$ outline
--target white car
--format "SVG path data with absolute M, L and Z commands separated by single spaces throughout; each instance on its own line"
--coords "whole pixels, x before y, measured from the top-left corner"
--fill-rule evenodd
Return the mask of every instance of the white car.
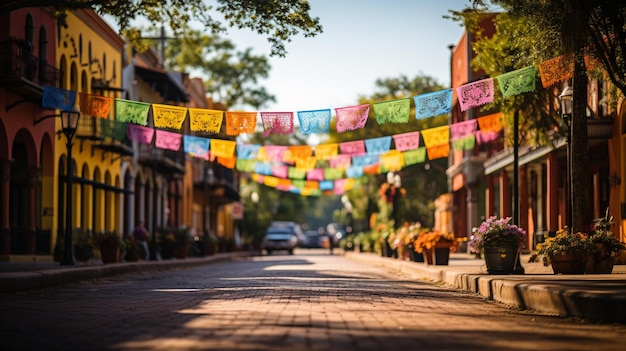
M 270 228 L 266 233 L 263 240 L 262 248 L 266 251 L 268 255 L 271 255 L 273 251 L 288 251 L 289 254 L 292 255 L 294 250 L 297 246 L 299 242 L 298 238 L 295 233 L 287 228 Z

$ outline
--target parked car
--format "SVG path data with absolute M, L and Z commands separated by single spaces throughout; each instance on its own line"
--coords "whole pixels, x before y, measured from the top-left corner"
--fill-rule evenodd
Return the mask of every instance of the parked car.
M 291 256 L 294 252 L 294 249 L 302 242 L 293 226 L 287 225 L 279 225 L 277 226 L 270 226 L 267 230 L 263 240 L 262 247 L 267 253 L 269 255 L 271 255 L 273 251 L 287 251 Z
M 297 247 L 304 247 L 306 240 L 306 236 L 305 236 L 301 226 L 295 222 L 291 221 L 272 221 L 267 231 L 283 228 L 288 230 L 295 234 L 298 240 Z
M 308 248 L 322 248 L 322 239 L 320 234 L 315 230 L 305 230 L 304 233 L 306 240 L 303 247 Z

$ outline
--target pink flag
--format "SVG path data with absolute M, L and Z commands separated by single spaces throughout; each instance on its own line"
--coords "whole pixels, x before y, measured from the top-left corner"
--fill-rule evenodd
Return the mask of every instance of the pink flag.
M 145 127 L 134 124 L 127 124 L 128 137 L 129 139 L 135 141 L 146 144 L 150 144 L 152 140 L 154 133 L 154 129 L 149 127 Z
M 178 133 L 169 132 L 157 129 L 156 132 L 155 146 L 159 148 L 172 150 L 177 151 L 180 149 L 182 137 L 182 134 Z
M 362 105 L 339 108 L 335 109 L 337 117 L 337 124 L 336 126 L 337 132 L 341 133 L 347 131 L 363 128 L 367 121 L 369 113 L 370 105 L 368 104 L 364 104 Z
M 361 155 L 366 153 L 364 140 L 359 140 L 355 141 L 343 142 L 339 143 L 339 147 L 342 154 L 355 155 Z
M 263 124 L 264 130 L 264 136 L 268 136 L 271 134 L 289 134 L 293 133 L 294 127 L 293 116 L 293 112 L 260 112 L 261 118 Z
M 419 146 L 420 136 L 419 132 L 410 132 L 408 133 L 398 134 L 392 136 L 394 141 L 395 149 L 399 151 L 403 151 L 417 149 Z
M 480 106 L 492 102 L 494 98 L 494 82 L 493 78 L 486 79 L 466 84 L 456 88 L 459 103 L 462 111 L 465 111 L 470 108 Z

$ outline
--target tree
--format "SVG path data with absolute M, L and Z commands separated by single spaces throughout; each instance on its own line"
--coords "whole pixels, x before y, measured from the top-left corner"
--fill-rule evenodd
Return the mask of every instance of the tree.
M 400 172 L 402 180 L 402 186 L 406 191 L 406 196 L 399 201 L 398 216 L 399 221 L 420 222 L 425 226 L 432 226 L 434 218 L 434 199 L 447 191 L 447 177 L 445 173 L 448 161 L 445 157 L 407 167 Z M 369 97 L 363 96 L 359 98 L 359 104 L 370 104 L 398 99 L 407 98 L 426 93 L 445 89 L 434 78 L 421 74 L 411 79 L 404 75 L 394 78 L 377 79 L 375 83 L 377 90 Z M 378 125 L 374 117 L 373 111 L 370 109 L 370 115 L 365 128 L 342 133 L 331 132 L 328 139 L 329 143 L 373 138 L 422 130 L 448 124 L 448 116 L 444 115 L 418 120 L 413 118 L 407 123 Z M 361 181 L 366 191 L 352 191 L 348 193 L 354 208 L 353 213 L 354 219 L 368 221 L 373 211 L 380 211 L 378 192 L 380 184 L 386 180 L 386 174 L 376 177 L 364 176 Z M 331 126 L 331 131 L 337 130 Z
M 222 38 L 216 35 L 206 35 L 196 30 L 189 30 L 184 37 L 179 40 L 171 40 L 166 48 L 165 63 L 169 69 L 181 71 L 200 71 L 204 79 L 207 92 L 213 96 L 215 101 L 219 101 L 230 108 L 237 105 L 249 105 L 256 109 L 260 108 L 268 102 L 275 101 L 275 97 L 267 92 L 265 88 L 256 84 L 260 78 L 267 78 L 271 67 L 266 57 L 253 54 L 250 48 L 243 51 L 236 51 L 235 45 L 230 40 Z
M 319 18 L 310 16 L 310 3 L 305 0 L 271 0 L 259 1 L 237 0 L 214 0 L 218 5 L 210 5 L 204 0 L 149 0 L 145 1 L 139 0 L 31 0 L 27 1 L 5 0 L 0 3 L 0 14 L 27 7 L 40 7 L 49 8 L 57 14 L 59 19 L 63 20 L 65 10 L 91 8 L 101 15 L 109 15 L 116 19 L 121 31 L 125 32 L 129 40 L 138 40 L 141 36 L 141 31 L 131 26 L 132 21 L 144 17 L 149 23 L 163 23 L 169 26 L 175 36 L 181 36 L 190 26 L 190 22 L 197 22 L 210 32 L 215 34 L 225 32 L 226 28 L 221 20 L 215 19 L 211 14 L 220 14 L 230 28 L 246 28 L 266 37 L 271 46 L 271 56 L 286 56 L 285 42 L 289 42 L 294 35 L 302 34 L 306 37 L 312 37 L 323 32 Z
M 577 190 L 572 192 L 572 230 L 581 231 L 591 224 L 590 197 L 588 175 L 589 161 L 586 113 L 587 101 L 587 86 L 588 78 L 583 56 L 589 55 L 595 58 L 601 63 L 606 75 L 623 95 L 626 87 L 626 7 L 625 1 L 601 0 L 565 0 L 545 1 L 523 0 L 474 0 L 472 9 L 466 11 L 486 11 L 490 5 L 502 6 L 513 18 L 525 20 L 542 29 L 544 35 L 530 39 L 544 39 L 546 35 L 556 34 L 559 39 L 553 41 L 554 45 L 536 45 L 533 51 L 538 51 L 541 58 L 547 59 L 546 55 L 555 53 L 568 55 L 574 59 L 573 85 L 574 111 L 571 123 L 571 188 Z

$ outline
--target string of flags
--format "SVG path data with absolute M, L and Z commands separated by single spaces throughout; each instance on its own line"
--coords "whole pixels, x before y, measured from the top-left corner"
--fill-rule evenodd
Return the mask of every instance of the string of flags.
M 365 174 L 376 174 L 399 170 L 410 165 L 448 156 L 451 147 L 457 150 L 472 150 L 475 145 L 494 141 L 505 124 L 500 113 L 452 124 L 403 134 L 331 144 L 287 146 L 245 144 L 234 141 L 180 134 L 185 119 L 189 116 L 189 128 L 193 133 L 204 132 L 218 134 L 224 124 L 228 137 L 254 133 L 259 116 L 265 136 L 272 134 L 290 134 L 294 132 L 294 112 L 257 112 L 225 111 L 147 103 L 78 92 L 81 113 L 97 118 L 102 136 L 118 140 L 129 139 L 140 143 L 151 144 L 154 138 L 155 147 L 178 151 L 181 147 L 191 156 L 219 162 L 223 166 L 251 173 L 253 180 L 278 189 L 313 196 L 329 192 L 341 194 L 355 185 L 356 180 Z M 496 83 L 503 98 L 535 90 L 536 67 L 530 66 L 494 77 L 473 82 L 454 88 L 413 96 L 416 120 L 450 113 L 454 92 L 457 97 L 462 111 L 494 102 Z M 337 133 L 365 128 L 372 106 L 376 122 L 380 125 L 388 123 L 408 123 L 410 116 L 410 98 L 335 108 Z M 301 132 L 305 134 L 321 134 L 330 132 L 331 109 L 300 111 L 296 113 Z M 569 77 L 570 60 L 559 57 L 538 65 L 543 87 L 547 87 Z M 41 107 L 48 109 L 72 110 L 77 93 L 69 90 L 45 86 Z M 148 127 L 148 117 L 152 109 L 154 127 Z M 108 119 L 113 106 L 115 118 Z M 420 146 L 420 135 L 424 145 Z

